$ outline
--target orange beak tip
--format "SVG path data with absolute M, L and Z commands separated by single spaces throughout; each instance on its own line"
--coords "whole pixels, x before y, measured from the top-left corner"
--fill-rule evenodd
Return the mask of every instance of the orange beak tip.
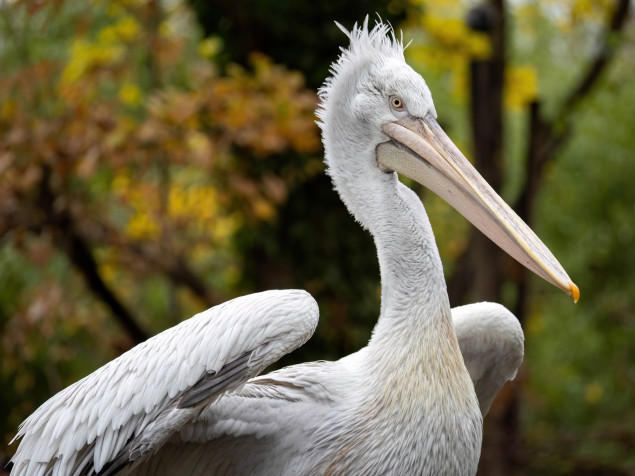
M 578 287 L 572 282 L 570 282 L 569 285 L 570 285 L 571 295 L 574 301 L 574 303 L 577 303 L 579 299 L 580 295 L 580 292 Z

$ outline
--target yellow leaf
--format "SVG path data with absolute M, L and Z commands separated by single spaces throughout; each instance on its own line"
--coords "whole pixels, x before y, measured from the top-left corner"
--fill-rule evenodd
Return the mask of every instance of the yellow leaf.
M 130 82 L 125 82 L 119 90 L 118 95 L 119 98 L 124 104 L 132 106 L 140 104 L 142 100 L 142 96 L 141 91 L 136 85 Z
M 538 334 L 544 329 L 545 325 L 544 317 L 538 314 L 534 314 L 529 317 L 528 324 L 528 330 L 529 334 Z
M 256 218 L 266 221 L 272 219 L 275 215 L 275 209 L 270 202 L 265 200 L 261 198 L 256 198 L 252 203 L 252 210 Z
M 594 381 L 587 385 L 585 392 L 585 399 L 588 404 L 594 405 L 598 403 L 601 398 L 603 394 L 603 387 L 599 383 Z
M 510 68 L 506 69 L 505 88 L 506 93 L 505 102 L 507 106 L 513 109 L 518 109 L 523 107 L 537 98 L 538 94 L 537 77 L 536 72 L 532 67 L 524 66 L 525 67 Z
M 6 98 L 2 103 L 0 107 L 0 118 L 5 119 L 12 117 L 15 113 L 17 109 L 17 101 L 13 98 Z
M 139 37 L 140 29 L 139 23 L 131 16 L 124 16 L 118 21 L 102 29 L 98 34 L 98 43 L 104 43 L 106 44 L 120 42 L 124 42 L 129 43 L 135 40 Z
M 222 41 L 219 37 L 213 36 L 214 37 L 209 37 L 199 42 L 198 47 L 198 52 L 200 56 L 207 58 L 212 58 L 220 52 L 222 48 Z

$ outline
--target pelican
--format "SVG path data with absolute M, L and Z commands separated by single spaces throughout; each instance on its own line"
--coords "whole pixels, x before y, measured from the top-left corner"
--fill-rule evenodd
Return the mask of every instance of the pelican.
M 266 367 L 305 342 L 312 334 L 318 321 L 318 307 L 312 296 L 301 290 L 273 290 L 245 296 L 211 308 L 137 346 L 49 399 L 23 422 L 14 440 L 21 440 L 13 460 L 15 475 L 156 474 L 279 475 L 470 475 L 476 473 L 482 438 L 482 420 L 500 386 L 514 377 L 523 357 L 523 333 L 515 317 L 500 304 L 480 303 L 451 310 L 440 258 L 429 221 L 420 199 L 397 179 L 400 172 L 441 196 L 515 259 L 577 300 L 579 292 L 550 251 L 486 183 L 438 125 L 431 94 L 423 78 L 405 63 L 403 41 L 381 20 L 370 30 L 367 21 L 346 33 L 351 43 L 333 64 L 330 77 L 319 91 L 321 102 L 318 110 L 328 172 L 335 188 L 352 215 L 374 237 L 381 271 L 381 310 L 367 347 L 339 360 L 304 363 L 259 376 Z

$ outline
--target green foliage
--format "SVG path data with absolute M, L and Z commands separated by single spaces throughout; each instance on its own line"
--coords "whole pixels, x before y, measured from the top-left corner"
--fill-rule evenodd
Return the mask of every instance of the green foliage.
M 279 365 L 323 358 L 337 358 L 357 350 L 366 343 L 376 319 L 379 305 L 379 276 L 375 250 L 371 237 L 352 220 L 324 175 L 321 161 L 309 167 L 316 175 L 306 177 L 302 187 L 291 188 L 288 198 L 279 208 L 275 220 L 250 223 L 239 231 L 234 242 L 236 254 L 242 257 L 239 285 L 243 292 L 280 287 L 296 287 L 306 289 L 314 295 L 320 304 L 320 322 L 314 338 L 283 361 Z M 263 52 L 278 61 L 304 73 L 309 86 L 317 89 L 326 78 L 330 64 L 336 57 L 345 37 L 333 22 L 337 21 L 349 28 L 374 12 L 386 19 L 397 23 L 403 18 L 408 3 L 373 1 L 303 3 L 290 1 L 272 2 L 265 1 L 237 2 L 229 9 L 214 2 L 190 0 L 206 35 L 221 36 L 225 48 L 219 59 L 221 65 L 234 61 L 244 63 L 253 50 Z M 278 175 L 302 158 L 290 154 L 280 154 L 264 165 Z
M 538 417 L 543 423 L 530 433 L 534 444 L 544 450 L 553 437 L 564 439 L 565 446 L 581 459 L 596 461 L 600 468 L 626 471 L 627 466 L 633 467 L 632 446 L 635 423 L 635 352 L 632 343 L 635 339 L 635 284 L 631 276 L 635 265 L 635 207 L 635 172 L 632 165 L 633 138 L 627 125 L 632 119 L 631 103 L 635 100 L 635 82 L 632 77 L 632 60 L 628 53 L 629 46 L 619 57 L 594 95 L 581 107 L 576 119 L 576 133 L 553 168 L 548 171 L 548 180 L 538 213 L 543 233 L 561 250 L 561 261 L 569 264 L 569 271 L 582 289 L 582 298 L 574 310 L 541 289 L 540 298 L 535 300 L 528 342 L 527 359 L 531 364 L 529 400 L 537 405 L 528 407 L 527 421 L 535 421 Z M 560 428 L 568 429 L 558 437 Z
M 633 30 L 631 24 L 622 38 L 613 38 L 622 48 L 605 75 L 578 109 L 564 112 L 572 119 L 571 132 L 565 146 L 545 169 L 534 222 L 536 231 L 552 250 L 581 289 L 582 297 L 576 306 L 538 279 L 533 277 L 530 315 L 526 326 L 525 389 L 522 398 L 522 422 L 527 445 L 528 470 L 532 474 L 628 474 L 635 465 L 632 452 L 635 422 L 635 356 L 632 344 L 635 338 L 635 283 L 631 277 L 635 264 L 635 195 L 632 156 L 635 144 L 631 128 L 635 83 L 633 76 Z M 508 75 L 506 98 L 506 138 L 504 198 L 513 202 L 524 183 L 528 124 L 528 102 L 539 97 L 544 107 L 544 117 L 553 116 L 589 66 L 589 58 L 596 53 L 602 30 L 617 2 L 571 2 L 508 2 L 509 38 L 507 46 L 511 69 L 523 73 Z M 412 16 L 407 23 L 415 42 L 407 51 L 411 62 L 419 68 L 432 91 L 439 118 L 449 134 L 469 156 L 469 118 L 466 109 L 467 65 L 476 55 L 465 48 L 454 48 L 452 57 L 445 55 L 447 43 L 465 44 L 470 33 L 456 26 L 454 35 L 424 27 L 430 23 Z M 455 221 L 461 222 L 446 204 L 427 194 L 424 199 L 436 234 L 447 275 L 458 272 L 452 260 L 465 248 L 466 237 Z M 469 2 L 423 2 L 426 13 L 438 16 L 436 22 L 449 24 L 465 16 Z M 504 295 L 513 303 L 512 283 L 507 284 Z M 527 91 L 510 97 L 509 90 L 520 88 Z M 464 241 L 455 248 L 446 245 L 458 238 Z
M 301 2 L 293 0 L 281 0 L 273 2 L 268 0 L 236 1 L 230 7 L 223 1 L 189 0 L 207 36 L 218 35 L 223 39 L 225 49 L 219 58 L 222 64 L 237 61 L 245 65 L 251 52 L 258 51 L 266 54 L 280 63 L 304 73 L 308 85 L 314 89 L 320 86 L 328 74 L 328 67 L 340 50 L 343 35 L 333 22 L 337 21 L 350 28 L 354 22 L 362 21 L 365 15 L 378 15 L 397 24 L 403 19 L 408 2 L 401 0 L 351 0 L 344 2 Z
M 158 3 L 129 1 L 88 4 L 81 9 L 60 2 L 44 6 L 27 0 L 0 6 L 4 20 L 1 35 L 9 40 L 0 47 L 0 56 L 13 66 L 0 77 L 0 254 L 3 264 L 0 279 L 6 284 L 0 294 L 3 352 L 0 380 L 4 384 L 0 420 L 3 441 L 7 442 L 19 422 L 47 397 L 129 348 L 132 343 L 237 294 L 241 271 L 232 238 L 239 228 L 273 220 L 292 189 L 317 174 L 319 135 L 313 119 L 317 96 L 304 86 L 302 75 L 277 65 L 264 55 L 251 55 L 248 68 L 229 64 L 223 77 L 208 56 L 214 55 L 213 41 L 201 40 L 188 9 L 174 2 L 164 11 Z M 35 30 L 40 24 L 61 35 L 54 40 L 56 55 L 38 46 L 43 39 L 36 34 L 23 57 L 18 52 L 24 40 L 19 29 Z M 293 153 L 294 161 L 276 169 L 276 156 Z M 59 27 L 70 19 L 73 29 Z

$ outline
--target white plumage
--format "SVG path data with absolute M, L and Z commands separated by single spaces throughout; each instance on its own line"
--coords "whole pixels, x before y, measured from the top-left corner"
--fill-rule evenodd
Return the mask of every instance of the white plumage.
M 15 474 L 220 474 L 224 475 L 373 474 L 475 474 L 481 446 L 482 418 L 500 387 L 515 375 L 523 356 L 523 335 L 517 320 L 500 305 L 481 303 L 450 310 L 442 267 L 428 218 L 418 197 L 398 181 L 396 171 L 406 174 L 439 193 L 517 259 L 574 297 L 577 290 L 550 252 L 483 181 L 437 126 L 431 95 L 423 79 L 405 63 L 402 45 L 381 22 L 370 32 L 366 24 L 349 32 L 350 47 L 342 52 L 321 92 L 320 116 L 328 170 L 335 187 L 354 217 L 373 235 L 378 251 L 382 285 L 381 313 L 368 346 L 336 362 L 316 362 L 292 366 L 260 377 L 256 376 L 268 365 L 305 342 L 315 330 L 318 313 L 316 303 L 305 291 L 272 291 L 242 297 L 211 309 L 143 343 L 50 399 L 24 422 L 15 438 L 22 440 L 13 460 Z
M 210 403 L 223 392 L 236 388 L 282 356 L 303 344 L 312 335 L 318 320 L 318 308 L 312 297 L 304 291 L 290 290 L 257 293 L 224 303 L 197 315 L 137 346 L 61 392 L 46 402 L 24 422 L 16 438 L 24 437 L 15 456 L 14 474 L 46 474 L 50 461 L 58 474 L 81 473 L 86 465 L 98 472 L 122 450 L 132 436 L 142 453 L 162 444 L 162 439 L 180 428 L 179 423 L 195 418 L 205 404 Z M 241 362 L 237 376 L 224 381 L 220 392 L 207 392 L 203 404 L 178 408 L 181 401 L 191 395 L 199 382 L 207 376 L 219 375 L 224 366 L 247 353 L 247 358 Z
M 501 305 L 494 303 L 485 302 L 452 308 L 452 316 L 455 330 L 465 365 L 469 373 L 477 394 L 481 411 L 483 415 L 487 414 L 494 398 L 502 386 L 508 381 L 514 379 L 523 359 L 524 349 L 524 336 L 520 324 L 514 315 Z

